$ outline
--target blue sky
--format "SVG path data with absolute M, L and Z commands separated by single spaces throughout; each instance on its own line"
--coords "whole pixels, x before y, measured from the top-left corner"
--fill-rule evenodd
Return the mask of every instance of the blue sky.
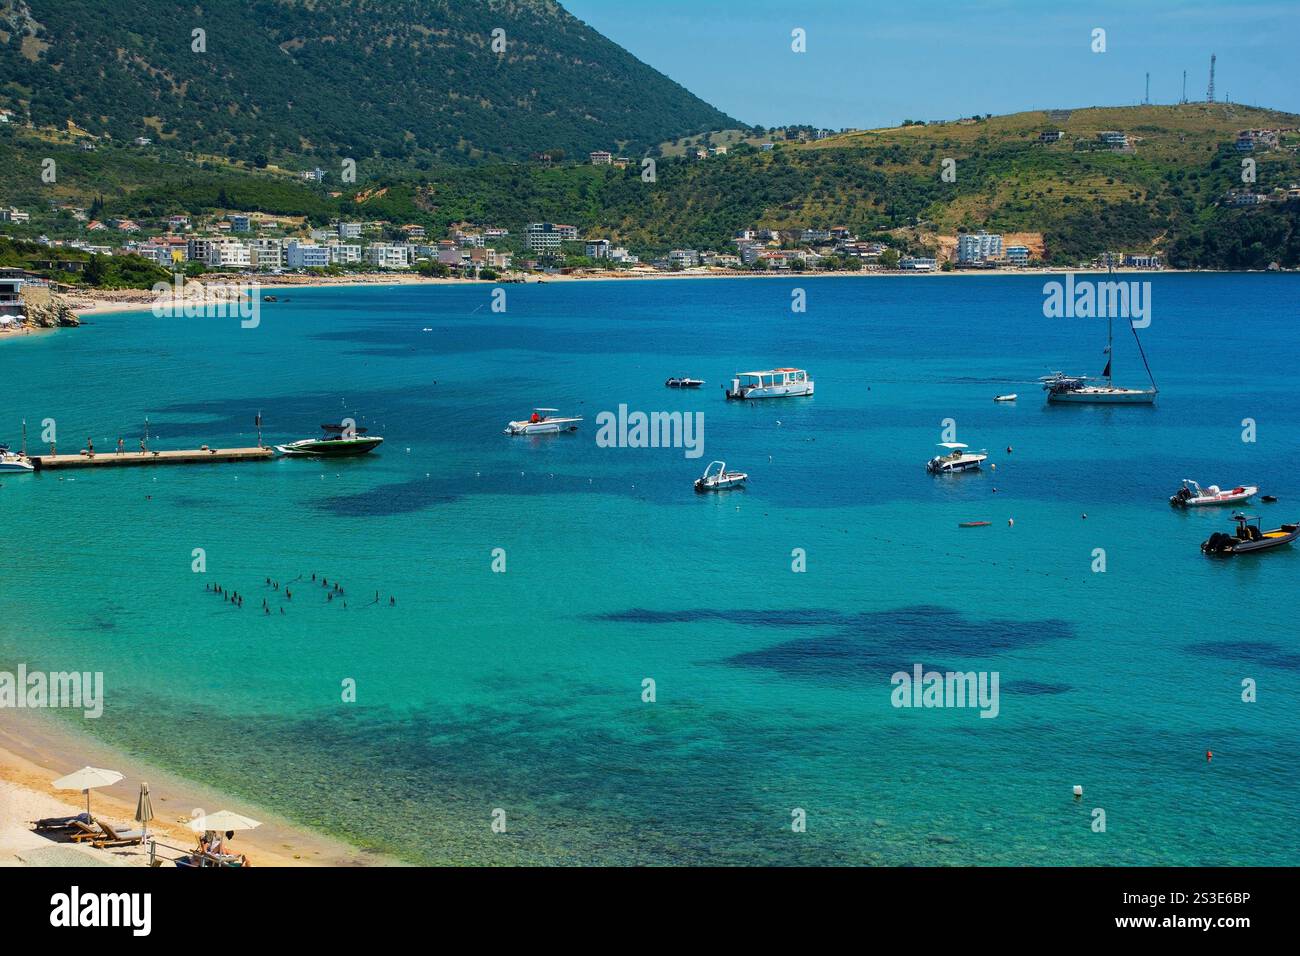
M 966 3 L 862 0 L 560 0 L 567 10 L 707 101 L 745 122 L 769 126 L 800 122 L 834 128 L 891 125 L 905 119 L 933 119 L 1034 109 L 1141 103 L 1146 71 L 1151 71 L 1151 102 L 1170 103 L 1180 99 L 1183 69 L 1187 69 L 1188 99 L 1205 98 L 1210 54 L 1217 53 L 1216 95 L 1244 103 L 1300 112 L 1300 80 L 1295 43 L 1300 21 L 1300 3 L 1221 0 L 1108 0 L 1067 4 L 1054 0 L 970 0 Z M 806 30 L 807 53 L 791 53 L 791 29 Z M 1092 30 L 1106 29 L 1107 52 L 1091 52 Z

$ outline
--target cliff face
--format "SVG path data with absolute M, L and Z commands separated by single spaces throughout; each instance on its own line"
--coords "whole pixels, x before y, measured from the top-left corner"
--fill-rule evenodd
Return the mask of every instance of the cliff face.
M 39 328 L 73 327 L 81 325 L 80 321 L 71 308 L 61 297 L 44 288 L 26 287 L 22 292 L 26 314 L 26 325 Z

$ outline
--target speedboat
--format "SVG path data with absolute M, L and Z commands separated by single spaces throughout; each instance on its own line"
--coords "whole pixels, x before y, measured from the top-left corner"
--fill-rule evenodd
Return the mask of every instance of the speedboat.
M 535 408 L 530 418 L 520 421 L 510 421 L 504 431 L 507 435 L 518 435 L 547 434 L 576 431 L 583 417 L 568 417 L 560 416 L 555 408 Z
M 1191 507 L 1233 504 L 1246 501 L 1258 493 L 1258 486 L 1238 486 L 1230 490 L 1222 490 L 1216 485 L 1211 485 L 1203 490 L 1195 480 L 1183 479 L 1181 488 L 1169 499 L 1171 505 L 1177 507 Z
M 687 377 L 670 377 L 665 383 L 666 387 L 673 388 L 699 388 L 705 384 L 704 380 L 694 379 Z
M 1217 532 L 1200 545 L 1204 554 L 1224 556 L 1262 551 L 1289 544 L 1300 537 L 1300 523 L 1282 524 L 1277 530 L 1261 531 L 1259 517 L 1236 514 L 1234 518 L 1238 526 L 1232 534 Z
M 993 400 L 995 402 L 1013 402 L 1017 400 L 1018 394 L 1014 393 L 996 396 Z
M 0 445 L 0 473 L 23 473 L 35 471 L 34 464 L 22 453 L 16 454 L 12 453 L 8 445 Z
M 726 399 L 737 400 L 781 397 L 810 396 L 814 394 L 814 383 L 805 370 L 792 368 L 779 368 L 770 370 L 739 373 L 733 378 L 729 389 L 724 385 Z
M 930 474 L 945 474 L 958 473 L 970 470 L 978 470 L 989 456 L 982 451 L 977 453 L 968 451 L 969 446 L 959 442 L 941 442 L 938 447 L 947 449 L 947 453 L 936 456 L 927 462 L 926 469 Z
M 698 492 L 718 491 L 743 486 L 747 480 L 747 474 L 740 472 L 728 472 L 724 461 L 713 461 L 707 466 L 703 475 L 694 481 L 694 488 Z
M 306 439 L 287 444 L 274 446 L 282 455 L 293 457 L 349 457 L 366 453 L 381 445 L 384 439 L 378 436 L 368 436 L 366 428 L 347 426 L 339 424 L 322 424 L 323 436 L 317 439 Z

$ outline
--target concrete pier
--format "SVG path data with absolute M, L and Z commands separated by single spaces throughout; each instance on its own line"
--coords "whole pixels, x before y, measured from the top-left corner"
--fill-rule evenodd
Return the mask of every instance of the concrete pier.
M 68 455 L 47 455 L 29 456 L 37 471 L 65 469 L 103 468 L 160 465 L 182 465 L 263 461 L 274 457 L 274 449 L 267 447 L 250 448 L 175 450 L 137 452 L 96 452 L 93 456 L 83 453 Z

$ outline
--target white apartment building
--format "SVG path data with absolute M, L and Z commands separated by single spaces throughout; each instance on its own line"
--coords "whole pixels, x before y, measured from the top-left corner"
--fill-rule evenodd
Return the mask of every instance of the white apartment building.
M 325 268 L 330 264 L 330 255 L 327 248 L 313 243 L 305 243 L 298 240 L 291 240 L 285 247 L 285 261 L 287 268 L 294 269 Z
M 675 266 L 683 268 L 690 268 L 700 265 L 700 256 L 698 250 L 688 249 L 686 250 L 672 250 L 668 255 L 668 261 L 670 266 Z
M 406 269 L 410 267 L 410 248 L 404 244 L 382 243 L 373 243 L 365 249 L 365 258 L 367 262 L 377 268 L 386 269 Z
M 330 241 L 326 245 L 331 263 L 337 265 L 359 264 L 363 259 L 363 250 L 361 244 L 344 243 L 335 241 Z
M 283 244 L 279 239 L 256 239 L 249 243 L 250 257 L 253 268 L 266 270 L 281 269 L 285 267 L 285 258 Z
M 1003 257 L 1003 236 L 996 234 L 989 234 L 982 231 L 974 234 L 963 234 L 958 237 L 957 258 L 958 263 L 976 263 Z
M 532 223 L 527 226 L 525 244 L 530 250 L 541 253 L 552 252 L 558 252 L 563 241 L 573 241 L 577 239 L 577 230 L 574 226 L 562 224 L 542 223 Z
M 606 239 L 598 239 L 596 240 L 587 240 L 585 247 L 585 253 L 586 257 L 594 259 L 603 259 L 610 258 L 611 246 L 610 240 Z
M 214 240 L 209 245 L 206 261 L 206 265 L 211 268 L 230 269 L 246 269 L 251 267 L 251 256 L 249 248 L 246 244 L 233 240 Z

